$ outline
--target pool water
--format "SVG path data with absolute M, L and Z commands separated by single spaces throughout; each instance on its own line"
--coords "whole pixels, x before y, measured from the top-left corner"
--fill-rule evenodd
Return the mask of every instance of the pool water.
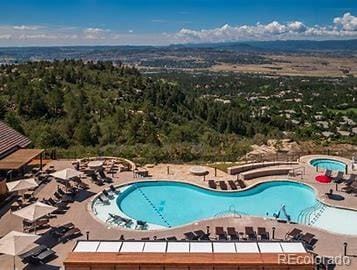
M 317 202 L 313 190 L 309 187 L 305 185 L 293 182 L 284 181 L 263 183 L 251 189 L 240 192 L 222 192 L 209 190 L 188 184 L 178 182 L 161 181 L 157 182 L 143 182 L 134 184 L 124 191 L 117 200 L 117 204 L 121 211 L 132 218 L 167 227 L 172 227 L 187 224 L 199 220 L 232 213 L 239 215 L 249 215 L 263 217 L 267 216 L 270 217 L 278 216 L 282 219 L 289 219 L 296 222 L 301 211 L 307 208 L 314 206 Z
M 310 163 L 311 165 L 320 169 L 326 169 L 334 171 L 338 171 L 345 172 L 345 170 L 346 164 L 340 161 L 335 160 L 331 159 L 314 159 L 310 161 Z
M 205 219 L 229 215 L 239 217 L 245 215 L 274 218 L 278 218 L 327 230 L 333 233 L 357 235 L 357 211 L 332 207 L 326 205 L 317 200 L 313 189 L 307 185 L 286 180 L 281 180 L 262 183 L 246 191 L 234 192 L 223 192 L 210 190 L 185 183 L 172 181 L 149 181 L 132 184 L 121 188 L 121 193 L 112 198 L 109 205 L 98 204 L 94 202 L 93 209 L 97 217 L 104 221 L 108 220 L 109 213 L 116 214 L 136 220 L 146 221 L 149 225 L 149 229 L 158 229 L 178 226 L 196 222 Z

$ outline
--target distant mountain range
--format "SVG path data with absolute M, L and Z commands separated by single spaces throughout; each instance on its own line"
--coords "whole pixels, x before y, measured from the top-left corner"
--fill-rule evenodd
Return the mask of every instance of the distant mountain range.
M 313 51 L 324 51 L 357 52 L 357 38 L 352 40 L 327 40 L 323 41 L 301 40 L 290 40 L 282 41 L 284 40 L 270 41 L 258 41 L 236 42 L 217 43 L 197 44 L 173 45 L 170 47 L 178 47 L 185 48 L 189 47 L 198 48 L 214 48 L 235 50 L 258 51 L 288 51 L 292 52 Z
M 187 52 L 195 53 L 210 52 L 229 52 L 249 54 L 260 53 L 327 53 L 353 55 L 357 54 L 357 39 L 352 40 L 334 40 L 320 41 L 300 40 L 278 41 L 258 41 L 217 43 L 195 44 L 187 44 L 163 46 L 74 46 L 64 47 L 60 46 L 56 47 L 6 47 L 0 48 L 0 63 L 8 62 L 42 60 L 49 60 L 69 58 L 89 60 L 114 60 L 129 59 L 129 64 L 134 59 L 149 57 L 157 57 L 161 55 L 180 54 Z

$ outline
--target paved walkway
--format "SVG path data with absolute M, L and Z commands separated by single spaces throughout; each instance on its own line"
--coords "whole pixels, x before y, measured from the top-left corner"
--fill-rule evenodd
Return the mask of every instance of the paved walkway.
M 238 231 L 244 231 L 244 226 L 252 226 L 256 228 L 259 226 L 265 226 L 271 232 L 272 227 L 276 227 L 276 238 L 283 239 L 286 233 L 296 226 L 306 232 L 310 232 L 316 235 L 319 240 L 315 249 L 317 253 L 325 255 L 341 255 L 343 251 L 343 243 L 348 241 L 348 252 L 352 260 L 352 266 L 349 268 L 339 267 L 336 269 L 357 269 L 357 237 L 338 235 L 303 225 L 296 224 L 294 225 L 278 223 L 274 221 L 261 218 L 246 217 L 236 218 L 232 217 L 220 218 L 212 220 L 202 221 L 182 227 L 169 229 L 161 231 L 134 231 L 108 227 L 94 218 L 88 211 L 88 204 L 95 194 L 96 194 L 108 186 L 100 187 L 86 180 L 90 187 L 89 191 L 84 191 L 79 194 L 67 213 L 51 220 L 51 225 L 56 226 L 71 222 L 81 229 L 83 235 L 80 239 L 85 239 L 86 232 L 89 232 L 89 239 L 108 240 L 119 239 L 122 235 L 127 239 L 140 239 L 144 237 L 152 237 L 157 236 L 158 238 L 172 236 L 179 238 L 183 238 L 183 233 L 189 231 L 200 229 L 205 230 L 209 226 L 212 233 L 215 226 L 232 226 L 236 227 Z M 161 164 L 148 169 L 152 179 L 181 180 L 207 187 L 207 180 L 205 183 L 202 176 L 193 176 L 189 172 L 192 165 Z M 314 181 L 316 173 L 315 169 L 307 164 L 305 164 L 306 174 L 302 179 L 294 179 L 309 184 L 318 190 L 320 198 L 327 203 L 352 208 L 357 208 L 357 197 L 341 192 L 335 192 L 346 198 L 342 201 L 332 201 L 326 198 L 323 194 L 331 188 L 335 188 L 333 184 L 320 184 Z M 75 239 L 64 244 L 58 244 L 52 249 L 56 251 L 58 258 L 45 265 L 25 269 L 61 269 L 63 260 L 75 245 Z M 0 235 L 3 235 L 12 230 L 22 230 L 22 220 L 8 212 L 0 219 Z M 143 181 L 133 177 L 133 172 L 122 172 L 117 174 L 114 178 L 115 185 L 121 185 L 135 181 Z M 39 199 L 46 198 L 52 196 L 58 185 L 54 180 L 41 189 L 38 193 Z M 205 179 L 224 180 L 234 179 L 235 177 L 218 170 L 216 177 L 214 168 L 207 167 L 209 174 Z M 13 260 L 11 256 L 1 255 L 0 260 L 1 270 L 13 269 Z M 48 165 L 53 165 L 58 170 L 72 166 L 70 161 L 54 161 Z M 249 186 L 258 182 L 275 179 L 285 179 L 288 177 L 265 177 L 257 179 L 245 181 Z M 17 264 L 18 269 L 24 267 L 18 259 Z M 169 166 L 169 175 L 167 169 Z

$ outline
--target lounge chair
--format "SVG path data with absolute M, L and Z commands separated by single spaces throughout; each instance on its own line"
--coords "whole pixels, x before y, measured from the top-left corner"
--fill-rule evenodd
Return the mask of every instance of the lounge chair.
M 239 240 L 239 235 L 237 231 L 236 231 L 234 227 L 227 227 L 227 232 L 230 237 L 230 240 Z
M 202 230 L 197 230 L 193 232 L 195 233 L 193 234 L 197 234 L 195 235 L 197 236 L 199 240 L 209 240 L 209 234 L 206 233 Z
M 225 182 L 226 181 L 219 181 L 220 188 L 223 190 L 228 190 L 228 188 Z
M 139 220 L 137 220 L 135 229 L 145 230 L 149 227 L 148 226 L 147 222 Z
M 351 174 L 348 180 L 347 180 L 343 183 L 347 186 L 349 186 L 354 183 L 357 179 L 356 180 L 356 176 L 355 174 Z
M 59 238 L 59 241 L 64 243 L 65 242 L 66 242 L 71 239 L 81 236 L 82 234 L 80 230 L 81 229 L 74 227 L 76 228 L 73 228 L 69 230 L 65 233 Z
M 301 240 L 303 242 L 306 249 L 311 250 L 313 249 L 315 244 L 316 244 L 318 240 L 315 237 L 314 239 L 315 235 L 310 233 L 307 233 L 303 235 L 299 240 Z
M 209 187 L 213 189 L 217 189 L 217 185 L 215 181 L 213 180 L 208 180 Z
M 62 199 L 62 195 L 61 195 L 56 191 L 55 193 L 54 191 L 54 196 L 55 196 L 57 200 L 61 200 Z
M 357 186 L 356 188 L 357 184 L 356 186 L 353 182 L 351 185 L 343 187 L 342 190 L 347 193 L 349 194 L 353 193 L 357 193 Z
M 303 241 L 304 243 L 308 243 L 316 236 L 313 234 L 309 233 L 305 233 L 304 236 L 303 234 L 299 240 Z
M 56 199 L 61 201 L 62 202 L 74 202 L 73 198 L 71 196 L 64 194 L 66 195 L 62 195 L 60 194 L 56 191 L 54 194 L 54 195 L 56 198 Z
M 68 204 L 64 202 L 60 201 L 56 201 L 52 198 L 50 198 L 47 200 L 48 204 L 49 204 L 56 207 L 60 209 L 67 210 L 69 209 Z
M 184 232 L 185 239 L 188 240 L 198 240 L 198 236 L 192 232 L 186 232 L 185 234 Z
M 243 180 L 239 179 L 238 178 L 237 182 L 239 186 L 239 187 L 243 189 L 244 188 L 246 188 L 246 185 Z
M 104 182 L 111 183 L 114 181 L 112 179 L 106 176 L 103 169 L 102 169 L 98 171 L 99 179 L 100 179 Z
M 313 250 L 315 246 L 318 241 L 316 238 L 311 239 L 308 243 L 306 243 L 304 244 L 305 248 L 310 251 L 311 251 Z
M 75 228 L 74 224 L 70 222 L 70 223 L 65 224 L 61 226 L 53 228 L 50 233 L 53 237 L 57 238 L 57 239 L 62 237 L 66 232 L 74 228 Z
M 90 188 L 88 184 L 85 183 L 80 180 L 75 182 L 77 183 L 77 187 L 81 188 L 79 189 L 88 190 Z
M 109 186 L 109 187 L 112 192 L 117 194 L 121 192 L 112 185 Z
M 57 253 L 56 252 L 48 248 L 39 254 L 35 256 L 31 256 L 29 259 L 29 263 L 36 264 L 40 264 L 38 263 L 44 264 L 44 263 L 49 261 L 50 258 L 55 257 L 53 256 Z
M 325 176 L 332 177 L 332 170 L 326 169 L 325 174 Z
M 24 231 L 29 232 L 36 230 L 38 230 L 50 227 L 49 223 L 49 219 L 44 219 L 40 220 L 32 222 L 28 222 L 25 220 L 23 220 L 23 223 Z
M 258 237 L 256 237 L 256 233 L 253 229 L 253 227 L 245 227 L 245 234 L 246 234 L 248 239 L 250 240 L 254 240 Z
M 35 247 L 24 253 L 19 256 L 22 260 L 22 261 L 26 263 L 28 262 L 30 257 L 35 256 L 39 254 L 47 249 L 48 249 L 48 247 L 44 245 L 39 245 Z
M 339 171 L 334 179 L 334 182 L 337 183 L 342 183 L 344 179 L 344 173 L 340 171 Z
M 230 180 L 229 179 L 228 183 L 231 189 L 233 190 L 237 190 L 238 188 L 234 181 Z
M 227 240 L 227 235 L 223 228 L 224 227 L 216 227 L 215 229 L 215 233 L 218 237 L 219 240 Z
M 111 222 L 113 222 L 117 224 L 123 224 L 127 227 L 130 227 L 133 223 L 134 222 L 130 219 L 117 215 L 109 213 L 109 218 L 107 220 Z
M 294 228 L 294 229 L 286 234 L 285 239 L 288 240 L 298 240 L 301 236 L 302 231 L 300 229 Z
M 110 194 L 107 190 L 103 190 L 102 193 L 105 197 L 109 198 L 113 198 L 114 196 L 114 195 L 111 191 Z
M 92 181 L 96 184 L 100 186 L 103 186 L 104 185 L 104 181 L 102 179 L 98 179 L 97 175 L 95 173 L 90 175 Z
M 26 263 L 43 263 L 46 261 L 56 253 L 45 245 L 39 245 L 24 253 L 19 256 L 25 264 Z
M 102 195 L 100 195 L 99 197 L 98 195 L 98 199 L 101 203 L 105 204 L 109 204 L 110 203 L 109 199 L 104 197 L 103 199 Z
M 267 232 L 265 227 L 258 227 L 257 229 L 258 235 L 259 235 L 261 240 L 269 240 L 269 233 Z

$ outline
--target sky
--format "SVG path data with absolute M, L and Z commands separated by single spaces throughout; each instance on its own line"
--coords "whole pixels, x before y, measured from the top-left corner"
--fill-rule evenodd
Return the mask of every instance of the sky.
M 137 0 L 0 0 L 0 46 L 35 46 L 72 45 L 160 45 L 184 43 L 197 43 L 260 40 L 276 40 L 299 39 L 321 40 L 332 39 L 350 39 L 357 38 L 357 0 L 190 0 Z

